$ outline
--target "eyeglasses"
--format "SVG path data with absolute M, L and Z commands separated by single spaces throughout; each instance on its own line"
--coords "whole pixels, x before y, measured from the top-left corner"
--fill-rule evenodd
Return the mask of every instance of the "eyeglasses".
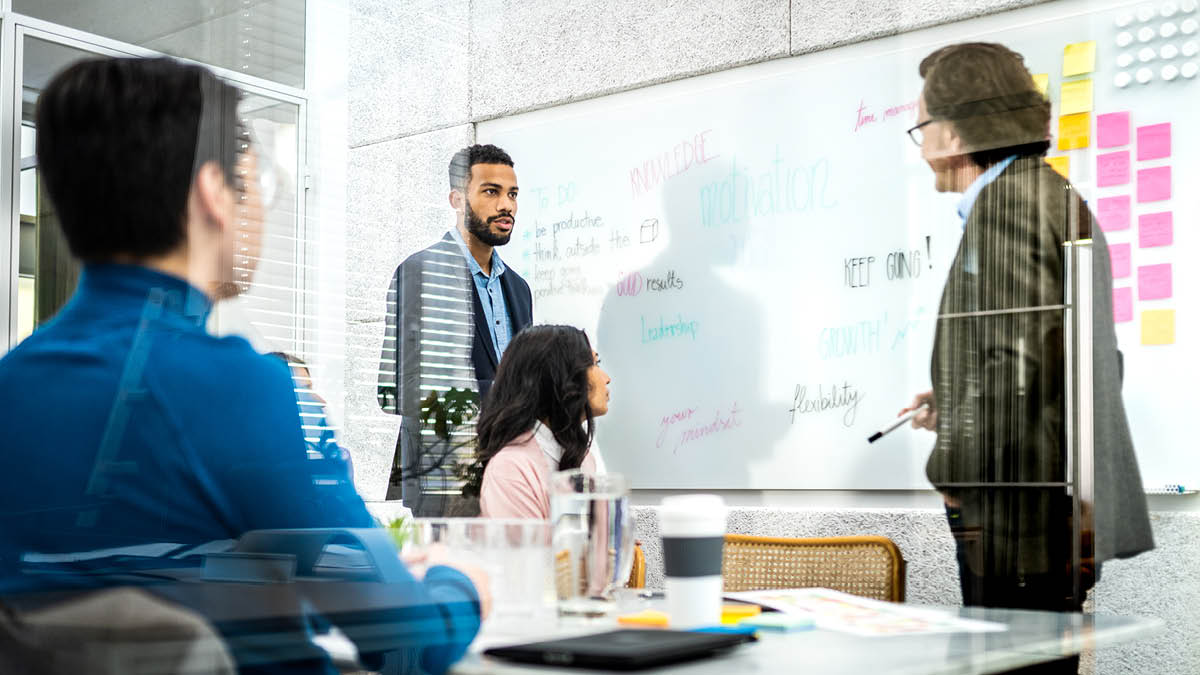
M 938 120 L 933 119 L 929 119 L 914 126 L 908 129 L 907 133 L 911 140 L 918 146 L 923 146 L 923 135 L 922 128 L 931 123 Z

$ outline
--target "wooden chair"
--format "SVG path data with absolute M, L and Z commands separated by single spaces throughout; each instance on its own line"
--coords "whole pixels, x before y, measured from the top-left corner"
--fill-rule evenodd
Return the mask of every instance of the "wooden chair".
M 781 538 L 730 534 L 725 536 L 722 572 L 725 592 L 789 588 L 823 587 L 873 599 L 902 602 L 905 596 L 905 562 L 898 548 L 890 539 L 879 536 L 855 536 L 824 538 Z
M 631 572 L 627 585 L 628 588 L 640 589 L 645 587 L 646 567 L 646 563 L 644 553 L 640 543 L 636 543 L 634 548 L 633 561 Z

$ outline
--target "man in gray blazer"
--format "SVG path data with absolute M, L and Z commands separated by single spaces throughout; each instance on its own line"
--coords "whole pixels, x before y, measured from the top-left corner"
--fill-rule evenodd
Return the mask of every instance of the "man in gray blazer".
M 1146 502 L 1120 393 L 1121 365 L 1113 324 L 1110 259 L 1105 239 L 1080 195 L 1044 161 L 1051 106 L 1034 85 L 1021 56 L 996 43 L 951 44 L 929 55 L 919 66 L 924 83 L 916 126 L 909 132 L 934 172 L 937 191 L 962 192 L 963 237 L 944 286 L 931 361 L 932 391 L 917 396 L 911 407 L 927 404 L 912 423 L 938 433 L 926 467 L 929 480 L 943 494 L 956 543 L 964 605 L 1078 611 L 1104 560 L 1131 556 L 1153 547 Z M 1074 301 L 1068 262 L 1091 251 L 1090 289 L 1091 319 L 1082 308 L 1076 314 L 1091 325 L 1091 364 L 1071 359 L 1064 346 L 1073 336 L 1068 307 Z M 1093 455 L 1092 472 L 1075 484 L 1069 439 L 1076 419 L 1092 425 Z M 1092 391 L 1079 391 L 1074 400 L 1091 399 L 1090 419 L 1084 406 L 1066 406 L 1081 369 L 1091 366 Z M 1070 661 L 1045 672 L 1074 672 Z M 1073 563 L 1078 531 L 1079 565 Z

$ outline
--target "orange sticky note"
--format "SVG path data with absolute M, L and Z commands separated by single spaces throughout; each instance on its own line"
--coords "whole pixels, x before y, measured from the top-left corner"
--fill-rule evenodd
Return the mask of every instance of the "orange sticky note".
M 1064 115 L 1091 112 L 1093 108 L 1093 83 L 1091 79 L 1086 79 L 1062 83 L 1060 91 L 1060 114 Z
M 1141 313 L 1142 322 L 1141 327 L 1141 345 L 1169 345 L 1175 343 L 1175 309 L 1162 309 L 1160 310 L 1146 310 Z
M 666 627 L 669 623 L 669 618 L 667 614 L 661 611 L 647 609 L 633 614 L 622 615 L 617 618 L 617 623 L 621 625 L 626 625 L 656 627 Z
M 1090 114 L 1085 112 L 1060 116 L 1059 120 L 1058 139 L 1057 146 L 1059 150 L 1071 150 L 1089 147 L 1090 119 Z
M 1094 40 L 1065 45 L 1063 57 L 1063 69 L 1062 73 L 1064 77 L 1090 73 L 1095 70 L 1096 43 Z
M 1047 157 L 1046 162 L 1058 173 L 1065 178 L 1069 178 L 1070 157 L 1066 155 L 1059 155 L 1061 156 Z
M 1039 92 L 1044 96 L 1046 96 L 1048 92 L 1049 80 L 1049 75 L 1045 73 L 1032 75 L 1033 81 Z

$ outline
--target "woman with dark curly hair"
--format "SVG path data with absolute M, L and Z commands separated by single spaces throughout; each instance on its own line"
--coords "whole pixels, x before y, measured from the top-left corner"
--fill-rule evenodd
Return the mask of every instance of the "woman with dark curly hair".
M 588 452 L 594 435 L 594 418 L 607 413 L 610 377 L 599 367 L 600 361 L 582 330 L 564 325 L 539 325 L 522 330 L 506 348 L 477 425 L 479 455 L 484 469 L 479 503 L 483 517 L 549 519 L 548 477 L 556 471 L 580 468 L 586 471 L 596 471 L 596 459 Z

